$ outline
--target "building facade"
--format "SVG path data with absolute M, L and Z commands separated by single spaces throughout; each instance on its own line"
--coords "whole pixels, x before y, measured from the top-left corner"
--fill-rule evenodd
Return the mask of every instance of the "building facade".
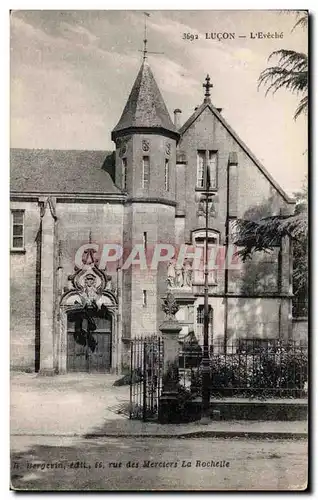
M 161 308 L 162 300 L 168 290 L 172 291 L 180 307 L 177 316 L 182 325 L 181 340 L 192 331 L 201 343 L 203 336 L 203 266 L 194 266 L 194 252 L 203 250 L 206 236 L 201 197 L 205 188 L 205 171 L 209 170 L 211 199 L 209 207 L 208 241 L 211 249 L 217 248 L 217 265 L 209 271 L 210 344 L 226 346 L 228 341 L 259 339 L 263 341 L 292 337 L 291 299 L 292 295 L 292 255 L 289 241 L 284 239 L 273 252 L 254 256 L 250 262 L 242 263 L 229 250 L 235 240 L 235 219 L 252 219 L 293 212 L 294 204 L 227 123 L 221 113 L 211 102 L 209 76 L 205 84 L 206 92 L 202 103 L 184 124 L 180 125 L 181 111 L 176 108 L 172 122 L 148 62 L 144 59 L 118 124 L 111 133 L 116 151 L 11 150 L 11 368 L 47 373 L 120 371 L 129 364 L 130 340 L 136 336 L 157 334 L 164 315 Z M 176 256 L 160 260 L 157 266 L 149 265 L 159 245 L 174 247 Z M 122 250 L 118 256 L 105 263 L 105 247 L 108 243 Z M 177 256 L 181 250 L 187 253 L 181 265 Z

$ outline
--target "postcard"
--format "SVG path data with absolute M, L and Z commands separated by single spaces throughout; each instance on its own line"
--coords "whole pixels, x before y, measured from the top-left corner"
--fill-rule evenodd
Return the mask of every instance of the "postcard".
M 308 97 L 308 11 L 237 10 L 233 11 L 18 10 L 10 12 L 11 117 L 10 186 L 11 237 L 10 242 L 11 326 L 11 489 L 18 491 L 174 491 L 306 490 L 308 483 L 307 422 L 308 369 L 308 248 L 307 191 L 308 148 L 307 127 Z

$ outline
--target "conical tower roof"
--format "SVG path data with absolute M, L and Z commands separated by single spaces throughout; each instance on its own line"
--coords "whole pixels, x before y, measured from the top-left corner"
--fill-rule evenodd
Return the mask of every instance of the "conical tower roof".
M 112 139 L 114 139 L 128 129 L 161 129 L 161 132 L 166 131 L 173 134 L 177 138 L 179 135 L 170 117 L 164 101 L 149 65 L 145 59 L 140 69 L 119 122 L 114 129 L 112 133 Z

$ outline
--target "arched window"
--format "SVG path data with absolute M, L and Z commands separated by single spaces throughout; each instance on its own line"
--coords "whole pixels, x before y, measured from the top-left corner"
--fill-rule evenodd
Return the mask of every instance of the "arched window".
M 212 268 L 209 271 L 208 279 L 209 285 L 217 285 L 217 269 L 212 267 L 216 267 L 216 262 L 215 262 L 218 250 L 220 239 L 220 235 L 218 231 L 214 230 L 208 230 L 208 244 L 209 248 L 208 255 L 208 266 Z M 201 229 L 193 231 L 192 236 L 192 242 L 194 246 L 202 248 L 199 268 L 194 270 L 193 280 L 193 284 L 201 285 L 204 284 L 204 273 L 205 253 L 206 231 Z

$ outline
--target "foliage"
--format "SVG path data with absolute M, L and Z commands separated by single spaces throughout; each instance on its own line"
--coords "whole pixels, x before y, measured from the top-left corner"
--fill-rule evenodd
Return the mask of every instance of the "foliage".
M 238 219 L 233 222 L 237 235 L 235 243 L 241 247 L 237 252 L 244 262 L 252 257 L 255 252 L 268 252 L 273 250 L 280 242 L 281 238 L 287 236 L 291 238 L 293 242 L 293 292 L 299 303 L 307 303 L 308 275 L 308 221 L 307 198 L 307 188 L 305 185 L 302 190 L 295 194 L 297 201 L 294 214 L 285 216 L 281 215 L 277 216 L 264 217 L 259 220 L 252 220 Z M 306 306 L 305 309 L 302 315 L 306 315 Z
M 271 66 L 262 71 L 259 78 L 259 87 L 262 85 L 267 86 L 266 95 L 270 92 L 274 94 L 279 90 L 283 88 L 301 95 L 301 99 L 295 111 L 294 118 L 297 119 L 301 113 L 307 113 L 308 105 L 308 57 L 306 54 L 286 49 L 281 49 L 271 53 L 267 61 L 278 58 L 276 66 Z M 298 19 L 293 29 L 300 26 L 303 27 L 307 26 L 308 20 L 307 13 Z
M 183 368 L 195 367 L 200 365 L 201 360 L 202 356 L 202 349 L 198 342 L 197 338 L 195 337 L 194 332 L 190 332 L 185 340 L 184 340 L 181 353 L 179 357 L 179 366 Z
M 120 378 L 116 380 L 113 384 L 113 386 L 120 386 L 133 384 L 138 383 L 142 380 L 142 372 L 140 368 L 136 368 L 138 369 L 135 369 L 131 372 L 125 374 Z
M 277 342 L 275 347 L 262 349 L 252 354 L 240 353 L 225 355 L 219 354 L 211 357 L 211 395 L 215 397 L 228 397 L 232 396 L 247 397 L 304 397 L 307 382 L 308 358 L 307 349 L 299 347 L 294 347 Z M 192 381 L 196 388 L 201 386 L 201 375 L 198 371 Z

